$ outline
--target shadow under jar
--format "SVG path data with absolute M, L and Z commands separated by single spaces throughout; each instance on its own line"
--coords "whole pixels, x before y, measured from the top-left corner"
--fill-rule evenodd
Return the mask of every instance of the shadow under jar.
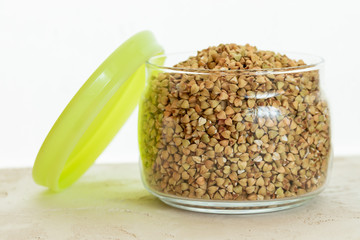
M 147 77 L 146 89 L 140 102 L 139 117 L 139 138 L 142 178 L 145 186 L 153 194 L 169 205 L 188 210 L 212 213 L 241 214 L 269 212 L 298 206 L 322 191 L 328 178 L 331 158 L 330 125 L 328 105 L 321 95 L 319 81 L 323 60 L 314 56 L 286 53 L 291 57 L 304 60 L 308 65 L 277 69 L 247 70 L 221 70 L 185 69 L 169 67 L 188 57 L 190 53 L 154 57 L 146 63 Z

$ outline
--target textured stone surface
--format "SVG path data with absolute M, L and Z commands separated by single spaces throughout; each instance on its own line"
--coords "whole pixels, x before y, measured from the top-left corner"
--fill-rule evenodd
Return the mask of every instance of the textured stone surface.
M 335 159 L 330 183 L 326 190 L 307 205 L 293 209 L 275 213 L 242 216 L 244 215 L 233 216 L 196 213 L 180 210 L 167 206 L 151 195 L 144 189 L 141 183 L 137 164 L 117 165 L 94 165 L 80 181 L 64 192 L 54 194 L 39 186 L 32 181 L 30 169 L 0 169 L 0 240 L 35 239 L 89 239 L 96 240 L 119 239 L 123 240 L 131 239 L 234 239 L 360 239 L 360 157 Z

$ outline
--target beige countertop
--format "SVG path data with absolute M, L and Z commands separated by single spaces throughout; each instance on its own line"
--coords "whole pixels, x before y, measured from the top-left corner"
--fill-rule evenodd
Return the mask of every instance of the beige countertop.
M 33 182 L 31 176 L 31 169 L 0 169 L 0 240 L 51 239 L 69 240 L 74 239 L 108 240 L 154 239 L 158 240 L 167 239 L 221 239 L 225 240 L 244 239 L 360 239 L 360 157 L 335 158 L 330 184 L 324 192 L 304 206 L 279 212 L 253 215 L 220 215 L 196 213 L 177 209 L 167 206 L 147 192 L 142 185 L 137 164 L 101 165 L 95 165 L 74 185 L 66 191 L 56 194 L 51 193 Z

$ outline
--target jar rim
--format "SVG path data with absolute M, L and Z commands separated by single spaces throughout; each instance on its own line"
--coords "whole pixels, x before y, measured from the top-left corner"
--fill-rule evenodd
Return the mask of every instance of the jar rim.
M 190 68 L 176 67 L 155 63 L 158 62 L 163 62 L 170 57 L 174 57 L 184 55 L 184 59 L 180 61 L 184 61 L 190 56 L 194 56 L 194 51 L 187 51 L 185 52 L 181 52 L 157 55 L 152 57 L 146 61 L 146 65 L 149 67 L 175 72 L 190 73 L 215 74 L 235 74 L 258 75 L 263 75 L 275 73 L 277 74 L 294 73 L 316 70 L 322 65 L 323 65 L 325 61 L 322 57 L 310 54 L 304 53 L 295 52 L 279 51 L 274 51 L 274 52 L 286 55 L 297 57 L 296 61 L 302 59 L 305 63 L 305 65 L 298 66 L 292 67 L 276 68 L 258 69 L 234 69 L 230 70 L 226 69 L 212 69 Z M 179 63 L 177 61 L 173 64 Z M 303 59 L 309 60 L 307 61 Z

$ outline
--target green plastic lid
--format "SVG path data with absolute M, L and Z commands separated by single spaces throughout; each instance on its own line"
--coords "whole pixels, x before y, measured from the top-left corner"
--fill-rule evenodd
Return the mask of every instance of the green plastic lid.
M 33 167 L 33 177 L 36 183 L 48 187 L 52 190 L 59 191 L 71 185 L 90 167 L 110 142 L 126 121 L 136 106 L 145 85 L 145 62 L 151 57 L 163 52 L 162 48 L 157 42 L 152 33 L 148 31 L 143 31 L 131 37 L 118 48 L 101 64 L 80 89 L 68 104 L 51 129 L 40 149 Z

